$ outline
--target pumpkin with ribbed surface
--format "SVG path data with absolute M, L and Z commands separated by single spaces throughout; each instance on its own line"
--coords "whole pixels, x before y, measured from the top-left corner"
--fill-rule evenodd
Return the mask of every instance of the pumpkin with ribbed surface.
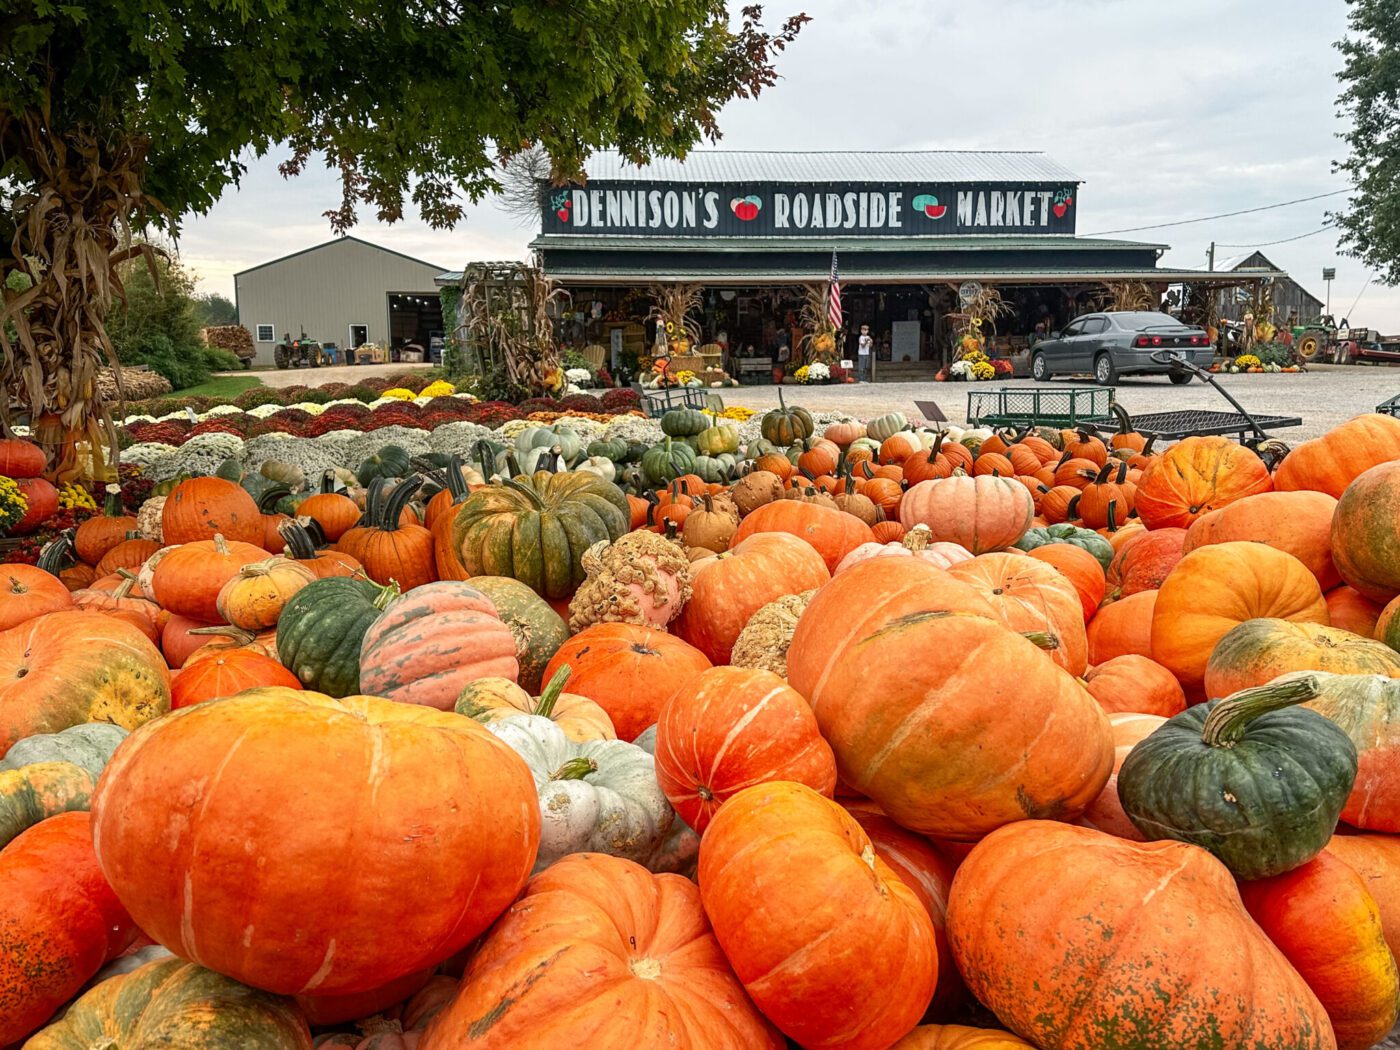
M 359 691 L 360 657 L 364 637 L 370 626 L 398 594 L 397 586 L 382 587 L 370 580 L 333 577 L 312 581 L 288 602 L 278 622 L 276 638 L 279 660 L 308 687 L 335 696 L 346 696 Z
M 1249 687 L 1263 685 L 1286 673 L 1297 671 L 1319 671 L 1350 675 L 1382 675 L 1400 679 L 1400 654 L 1378 641 L 1358 637 L 1346 631 L 1316 623 L 1287 621 L 1276 618 L 1260 618 L 1246 621 L 1233 628 L 1219 640 L 1212 651 L 1205 672 L 1204 685 L 1207 697 L 1222 697 Z
M 1006 1031 L 954 1025 L 924 1025 L 915 1029 L 893 1046 L 890 1050 L 1034 1050 L 1032 1046 Z
M 868 525 L 852 515 L 830 508 L 793 500 L 780 500 L 761 507 L 746 516 L 741 523 L 730 544 L 732 550 L 751 536 L 768 533 L 785 533 L 803 540 L 821 556 L 830 574 L 852 550 L 864 543 L 873 542 L 873 535 Z
M 799 538 L 783 533 L 756 533 L 743 540 L 728 551 L 692 563 L 692 593 L 675 625 L 675 633 L 702 651 L 713 664 L 727 663 L 739 634 L 757 610 L 777 598 L 821 586 L 831 578 L 821 554 Z
M 504 677 L 514 682 L 518 674 L 515 637 L 497 614 L 492 601 L 468 582 L 447 581 L 424 585 L 391 601 L 365 632 L 360 653 L 359 689 L 394 700 L 450 710 L 467 683 L 486 677 Z
M 546 681 L 567 665 L 571 670 L 568 690 L 596 701 L 610 716 L 618 738 L 630 742 L 656 721 L 663 703 L 678 690 L 713 665 L 699 649 L 666 632 L 639 625 L 614 623 L 592 625 L 567 640 L 556 652 L 545 669 Z
M 253 497 L 238 484 L 219 477 L 199 477 L 182 481 L 171 491 L 163 505 L 161 522 L 163 543 L 173 545 L 212 540 L 220 534 L 230 543 L 260 544 L 264 536 L 264 526 L 261 513 Z
M 1335 835 L 1325 848 L 1325 852 L 1342 860 L 1365 881 L 1368 890 L 1378 907 L 1385 939 L 1396 959 L 1400 962 L 1400 838 L 1387 834 L 1364 833 Z
M 1240 882 L 1241 897 L 1252 918 L 1295 967 L 1326 1010 L 1340 1050 L 1369 1050 L 1391 1031 L 1400 1009 L 1400 973 L 1385 940 L 1379 909 L 1361 877 L 1343 862 L 1325 851 L 1301 867 L 1276 877 Z
M 222 620 L 242 629 L 254 632 L 275 626 L 287 602 L 301 589 L 317 577 L 310 569 L 291 559 L 276 557 L 246 565 L 222 586 L 216 598 L 216 607 Z
M 130 538 L 122 541 L 110 548 L 98 563 L 96 569 L 99 578 L 124 570 L 136 572 L 161 548 L 156 541 L 140 538 Z
M 564 618 L 528 586 L 515 579 L 499 576 L 476 576 L 471 579 L 471 586 L 486 595 L 495 607 L 498 615 L 515 637 L 519 673 L 517 681 L 521 687 L 533 693 L 539 693 L 543 686 L 545 669 L 557 650 L 569 637 L 569 628 Z
M 1209 436 L 1186 438 L 1155 458 L 1143 473 L 1136 490 L 1135 503 L 1138 515 L 1149 530 L 1167 527 L 1186 527 L 1205 514 L 1256 493 L 1272 491 L 1272 483 L 1267 467 L 1254 452 L 1227 438 Z
M 152 579 L 155 599 L 165 610 L 209 623 L 217 623 L 222 619 L 217 602 L 220 591 L 227 582 L 239 574 L 246 566 L 268 560 L 271 556 L 264 548 L 216 536 L 209 540 L 185 543 L 164 555 L 157 564 Z
M 1185 538 L 1183 554 L 1212 543 L 1243 541 L 1263 543 L 1292 555 L 1305 563 L 1325 592 L 1341 582 L 1330 552 L 1331 523 L 1338 501 L 1325 493 L 1304 491 L 1299 492 L 1265 492 L 1246 497 L 1203 516 L 1192 523 Z
M 334 474 L 329 474 L 323 479 L 321 492 L 311 495 L 297 505 L 296 511 L 298 516 L 312 519 L 319 525 L 322 533 L 329 542 L 335 543 L 351 528 L 358 523 L 362 515 L 361 508 L 347 495 L 334 491 Z
M 1063 543 L 1051 543 L 1036 548 L 1028 553 L 1028 557 L 1048 564 L 1062 575 L 1074 588 L 1080 600 L 1083 620 L 1086 624 L 1092 619 L 1105 595 L 1106 583 L 1104 571 L 1098 560 L 1083 548 Z
M 108 961 L 126 949 L 138 931 L 102 875 L 94 854 L 89 815 L 85 812 L 61 813 L 25 831 L 0 851 L 0 999 L 0 1040 L 8 1046 L 38 1028 Z
M 1170 669 L 1188 690 L 1201 687 L 1213 649 L 1230 630 L 1247 620 L 1270 617 L 1297 622 L 1327 624 L 1327 607 L 1313 574 L 1295 557 L 1260 543 L 1236 541 L 1202 547 L 1185 556 L 1172 570 L 1159 590 L 1152 613 L 1151 642 L 1153 659 Z
M 1108 567 L 1106 578 L 1106 595 L 1113 600 L 1128 597 L 1142 591 L 1158 589 L 1165 578 L 1185 554 L 1184 545 L 1188 530 L 1168 527 L 1133 534 L 1115 551 Z
M 1400 531 L 1395 524 L 1400 511 L 1400 460 L 1375 466 L 1356 477 L 1340 496 L 1331 524 L 1331 551 L 1334 564 L 1345 582 L 1371 600 L 1385 603 L 1400 594 Z
M 806 701 L 781 678 L 768 671 L 718 666 L 700 674 L 667 701 L 658 718 L 656 745 L 656 776 L 668 799 L 685 822 L 702 834 L 723 802 L 740 789 L 754 784 L 780 780 L 802 783 L 831 798 L 836 784 L 835 760 Z
M 89 808 L 91 794 L 96 785 L 97 775 L 73 763 L 64 761 L 47 761 L 27 764 L 20 768 L 0 770 L 0 849 L 29 828 L 59 813 L 73 811 L 83 811 Z
M 469 574 L 506 576 L 522 581 L 548 600 L 568 597 L 586 577 L 580 560 L 592 543 L 616 540 L 629 530 L 630 510 L 620 488 L 599 476 L 582 472 L 558 474 L 538 471 L 535 475 L 488 486 L 473 492 L 461 505 L 453 525 L 453 544 L 460 552 L 463 566 Z
M 1082 549 L 1094 556 L 1105 571 L 1114 555 L 1112 545 L 1095 531 L 1064 523 L 1028 530 L 1014 545 L 1016 549 L 1029 553 L 1038 548 L 1049 545 L 1066 544 Z
M 43 450 L 33 442 L 6 434 L 0 437 L 0 476 L 15 478 L 37 477 L 42 474 L 47 464 Z
M 1022 821 L 993 832 L 973 849 L 954 877 L 949 912 L 949 933 L 955 955 L 973 993 L 1009 1027 L 1041 1050 L 1103 1050 L 1107 1047 L 1162 1050 L 1209 1046 L 1331 1050 L 1335 1045 L 1325 1010 L 1292 966 L 1248 916 L 1227 868 L 1203 851 L 1175 842 L 1133 843 L 1088 829 L 1044 821 Z
M 1123 712 L 1108 715 L 1115 751 L 1113 771 L 1100 794 L 1084 811 L 1079 822 L 1082 826 L 1092 828 L 1117 837 L 1140 842 L 1146 840 L 1124 811 L 1117 790 L 1118 774 L 1124 761 L 1135 746 L 1167 721 L 1164 716 Z
M 74 607 L 72 594 L 60 579 L 34 566 L 16 564 L 0 567 L 0 630 L 7 630 L 46 613 L 70 610 Z
M 437 963 L 468 945 L 516 897 L 533 864 L 539 837 L 538 809 L 530 771 L 507 746 L 470 718 L 362 695 L 336 700 L 316 693 L 266 688 L 178 711 L 128 738 L 109 764 L 92 804 L 94 840 L 103 872 L 144 932 L 184 956 L 245 983 L 283 994 L 344 994 L 369 990 Z M 186 816 L 172 825 L 169 814 L 176 798 Z
M 1073 584 L 1058 570 L 1027 555 L 1017 552 L 985 554 L 951 567 L 948 574 L 967 583 L 989 600 L 1004 624 L 1016 632 L 1047 634 L 1052 644 L 1049 654 L 1053 661 L 1072 675 L 1081 676 L 1087 667 L 1087 640 L 1082 602 Z
M 80 998 L 60 1021 L 43 1030 L 26 1044 L 26 1050 L 92 1050 L 97 1047 L 167 1047 L 189 1050 L 308 1050 L 313 1046 L 307 1022 L 289 999 L 263 992 L 177 958 L 163 958 L 101 983 Z
M 1097 665 L 1119 656 L 1132 654 L 1152 657 L 1151 635 L 1152 621 L 1158 591 L 1154 589 L 1140 592 L 1101 607 L 1087 626 L 1090 664 Z
M 364 522 L 348 530 L 337 543 L 337 549 L 359 561 L 369 578 L 381 584 L 396 582 L 402 590 L 407 591 L 436 579 L 432 534 L 419 523 L 407 504 L 421 485 L 421 479 L 415 476 L 404 479 L 391 487 L 388 482 L 377 482 L 371 487 Z
M 519 685 L 505 678 L 495 677 L 480 678 L 468 683 L 455 701 L 454 710 L 483 724 L 488 724 L 514 715 L 527 714 L 547 718 L 559 725 L 568 740 L 577 741 L 616 739 L 616 732 L 606 711 L 591 699 L 564 691 L 572 669 L 565 665 L 554 675 L 539 697 L 533 697 Z
M 170 710 L 170 674 L 158 650 L 137 627 L 107 617 L 79 612 L 58 612 L 34 619 L 0 634 L 0 758 L 18 740 L 40 733 L 53 733 L 84 722 L 101 721 L 132 729 Z
M 1323 492 L 1338 499 L 1355 478 L 1374 466 L 1400 458 L 1400 420 L 1386 414 L 1368 412 L 1328 431 L 1318 438 L 1303 442 L 1292 449 L 1275 471 L 1274 486 L 1279 491 L 1309 490 Z
M 804 785 L 780 782 L 746 788 L 722 806 L 702 838 L 698 876 L 701 896 L 719 942 L 752 1000 L 779 1028 L 806 1048 L 882 1049 L 915 1027 L 932 997 L 938 976 L 933 922 L 913 891 L 879 858 L 867 835 L 847 811 Z
M 655 875 L 628 861 L 595 853 L 567 857 L 532 879 L 521 898 L 496 925 L 473 958 L 456 997 L 430 1025 L 418 1050 L 533 1050 L 579 1043 L 601 1047 L 670 1047 L 676 1050 L 779 1050 L 785 1044 L 749 1001 L 720 949 L 693 883 L 676 875 Z
M 10 526 L 8 531 L 11 536 L 27 535 L 35 531 L 46 521 L 55 515 L 59 508 L 58 491 L 50 481 L 41 477 L 13 479 L 26 503 L 27 508 L 21 519 Z
M 1186 708 L 1185 695 L 1178 681 L 1166 668 L 1147 657 L 1135 654 L 1126 654 L 1113 658 L 1091 668 L 1084 677 L 1086 688 L 1107 714 L 1129 712 L 1171 717 Z
M 176 709 L 265 686 L 278 686 L 301 690 L 301 681 L 278 661 L 264 654 L 245 649 L 234 649 L 190 662 L 176 677 L 172 686 L 172 708 Z
M 1030 492 L 1014 479 L 987 476 L 975 477 L 956 476 L 921 482 L 906 491 L 899 509 L 899 519 L 907 529 L 922 523 L 932 529 L 934 540 L 958 543 L 976 555 L 1012 546 L 1021 539 L 1031 526 L 1035 511 Z
M 128 730 L 113 724 L 100 722 L 79 724 L 55 733 L 33 735 L 20 740 L 0 760 L 0 771 L 19 768 L 32 763 L 47 762 L 70 762 L 98 776 L 116 748 L 128 736 Z

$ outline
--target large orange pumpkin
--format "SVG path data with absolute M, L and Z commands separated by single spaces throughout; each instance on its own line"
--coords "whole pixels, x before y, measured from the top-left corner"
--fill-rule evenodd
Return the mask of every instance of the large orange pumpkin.
M 1241 898 L 1253 919 L 1298 971 L 1328 1013 L 1339 1050 L 1369 1050 L 1391 1031 L 1400 1009 L 1400 974 L 1385 940 L 1380 912 L 1363 879 L 1345 863 L 1325 850 L 1303 866 L 1277 876 L 1240 882 Z
M 1132 654 L 1150 657 L 1152 652 L 1151 638 L 1152 622 L 1158 591 L 1154 589 L 1140 592 L 1101 607 L 1087 626 L 1089 662 L 1094 665 L 1101 664 L 1117 657 Z
M 1374 602 L 1347 585 L 1341 585 L 1329 591 L 1324 595 L 1328 608 L 1330 625 L 1367 638 L 1373 637 L 1377 623 L 1384 607 L 1382 603 Z
M 1095 829 L 1114 836 L 1134 841 L 1146 841 L 1144 837 L 1124 811 L 1116 787 L 1117 777 L 1123 763 L 1133 747 L 1165 723 L 1167 718 L 1157 715 L 1124 712 L 1109 715 L 1115 751 L 1113 771 L 1099 796 L 1086 808 L 1079 822 L 1082 826 Z
M 124 540 L 110 548 L 97 564 L 96 570 L 98 579 L 123 570 L 137 572 L 161 547 L 156 541 L 142 538 L 124 539 Z
M 124 952 L 139 932 L 100 872 L 93 849 L 88 812 L 68 812 L 49 817 L 15 837 L 0 853 L 0 1019 L 0 1044 L 16 1044 L 46 1021 L 74 996 L 104 963 Z
M 1204 686 L 1208 697 L 1225 697 L 1246 688 L 1265 684 L 1282 674 L 1297 671 L 1321 671 L 1351 675 L 1377 674 L 1400 679 L 1400 654 L 1378 641 L 1358 637 L 1346 631 L 1313 622 L 1292 622 L 1277 618 L 1258 618 L 1246 621 L 1228 631 L 1213 648 L 1205 671 Z
M 1184 710 L 1186 705 L 1183 690 L 1173 674 L 1163 666 L 1142 655 L 1125 654 L 1106 661 L 1090 669 L 1084 679 L 1089 692 L 1108 714 L 1123 713 L 1149 714 L 1170 717 Z
M 988 599 L 1004 624 L 1016 632 L 1047 636 L 1049 654 L 1054 662 L 1076 677 L 1082 675 L 1087 667 L 1087 642 L 1082 603 L 1072 583 L 1056 569 L 1024 554 L 1018 552 L 985 554 L 949 567 L 949 574 L 967 583 Z
M 73 544 L 79 558 L 89 564 L 97 565 L 109 550 L 126 539 L 129 532 L 135 532 L 138 527 L 136 518 L 124 512 L 120 486 L 108 485 L 103 513 L 90 518 L 78 525 L 73 534 Z
M 297 676 L 267 655 L 248 649 L 232 648 L 204 658 L 194 660 L 175 677 L 172 687 L 172 708 L 177 709 L 256 688 L 275 685 L 299 691 L 303 687 Z
M 337 549 L 359 561 L 370 579 L 383 585 L 395 580 L 404 593 L 437 579 L 433 534 L 419 523 L 407 504 L 422 482 L 415 476 L 401 481 L 386 493 L 374 493 L 363 524 L 349 529 L 337 543 Z
M 1373 831 L 1400 833 L 1400 681 L 1381 675 L 1296 672 L 1279 679 L 1283 681 L 1310 674 L 1319 687 L 1319 696 L 1303 705 L 1328 718 L 1342 728 L 1355 745 L 1358 757 L 1358 769 L 1351 792 L 1341 813 L 1341 819 L 1351 826 Z
M 1068 543 L 1055 542 L 1037 547 L 1027 553 L 1030 558 L 1051 565 L 1073 586 L 1081 602 L 1083 622 L 1087 623 L 1092 618 L 1105 595 L 1106 583 L 1104 568 L 1096 557 L 1084 549 Z
M 989 834 L 962 864 L 953 882 L 948 929 L 957 961 L 974 994 L 1017 1034 L 1046 1050 L 1101 1050 L 1105 1048 L 1264 1047 L 1329 1050 L 1334 1044 L 1326 1012 L 1293 967 L 1248 916 L 1229 871 L 1205 850 L 1177 842 L 1134 843 L 1085 828 L 1043 821 L 1022 821 Z
M 1302 561 L 1316 577 L 1324 592 L 1336 586 L 1341 581 L 1331 557 L 1330 542 L 1331 522 L 1337 506 L 1336 498 L 1320 492 L 1300 491 L 1296 492 L 1265 492 L 1246 497 L 1197 519 L 1188 530 L 1183 547 L 1183 554 L 1209 544 L 1240 540 L 1264 543 L 1290 554 Z
M 707 669 L 683 687 L 662 706 L 657 725 L 655 756 L 657 780 L 678 814 L 696 831 L 703 833 L 721 804 L 741 788 L 780 779 L 805 784 L 830 798 L 836 786 L 835 759 L 806 700 L 771 671 L 726 666 Z
M 170 674 L 158 650 L 139 628 L 107 616 L 70 611 L 47 614 L 0 633 L 0 758 L 19 739 L 41 733 L 54 733 L 85 722 L 108 722 L 130 730 L 170 710 Z
M 0 630 L 8 630 L 36 617 L 49 613 L 71 610 L 74 605 L 72 593 L 60 579 L 37 567 L 23 564 L 13 564 L 0 567 Z
M 1143 473 L 1136 490 L 1136 507 L 1139 516 L 1149 530 L 1165 527 L 1186 527 L 1199 517 L 1249 495 L 1271 491 L 1272 485 L 1267 467 L 1253 451 L 1223 437 L 1188 437 L 1154 459 Z
M 264 536 L 264 524 L 261 513 L 251 495 L 239 485 L 218 477 L 197 477 L 178 483 L 162 507 L 162 537 L 165 544 L 174 545 L 213 540 L 216 535 L 221 535 L 231 543 L 261 544 Z
M 800 539 L 784 533 L 757 533 L 735 545 L 728 551 L 691 563 L 692 593 L 675 624 L 675 633 L 699 649 L 713 664 L 727 664 L 736 638 L 757 610 L 777 598 L 822 586 L 831 576 L 820 554 Z
M 1291 555 L 1262 544 L 1236 541 L 1201 547 L 1182 559 L 1163 582 L 1152 613 L 1152 658 L 1172 671 L 1188 690 L 1201 685 L 1212 650 L 1230 630 L 1246 620 L 1269 616 L 1291 621 L 1327 624 L 1327 608 L 1316 580 L 1306 566 Z
M 959 592 L 924 596 L 924 611 L 901 608 L 898 599 L 849 619 L 830 642 L 827 630 L 806 628 L 833 614 L 831 597 L 841 583 L 869 566 L 907 562 L 903 559 L 874 559 L 845 572 L 815 596 L 800 620 L 789 651 L 789 681 L 810 699 L 823 733 L 835 752 L 841 781 L 878 803 L 892 819 L 919 833 L 956 840 L 973 840 L 1004 823 L 1039 815 L 1072 820 L 1101 790 L 1111 769 L 1112 750 L 1107 717 L 1083 688 L 1031 643 L 993 618 L 958 611 Z M 996 714 L 1015 708 L 1016 719 Z
M 1160 587 L 1162 582 L 1184 555 L 1185 529 L 1169 527 L 1154 530 L 1131 533 L 1124 543 L 1116 549 L 1107 571 L 1106 594 L 1113 601 L 1147 590 L 1154 590 Z
M 922 523 L 931 529 L 934 540 L 958 543 L 976 555 L 1012 546 L 1029 529 L 1035 512 L 1032 497 L 1026 487 L 1012 478 L 956 476 L 921 482 L 908 490 L 900 504 L 899 519 L 907 529 Z
M 156 599 L 162 607 L 173 613 L 210 623 L 222 622 L 217 600 L 221 589 L 247 566 L 270 559 L 271 555 L 264 549 L 248 543 L 230 541 L 220 535 L 212 539 L 186 543 L 164 555 L 157 565 L 153 578 L 153 587 Z
M 713 665 L 699 649 L 664 631 L 634 624 L 606 623 L 588 627 L 563 643 L 547 664 L 542 679 L 549 682 L 562 667 L 570 666 L 569 691 L 593 700 L 607 712 L 612 721 L 619 740 L 631 741 L 656 722 L 664 701 Z
M 331 995 L 367 991 L 437 963 L 468 945 L 511 903 L 526 881 L 539 847 L 539 818 L 533 779 L 523 760 L 481 725 L 456 714 L 368 697 L 334 699 L 310 692 L 267 688 L 183 709 L 130 735 L 109 763 L 92 801 L 93 840 L 103 873 L 143 931 L 187 958 L 250 985 L 283 994 Z
M 937 981 L 937 959 L 933 922 L 913 891 L 879 857 L 863 829 L 843 808 L 801 784 L 779 782 L 754 786 L 736 794 L 719 810 L 701 841 L 698 876 L 702 900 L 716 937 L 750 997 L 764 1014 L 789 1036 L 810 1050 L 883 1050 L 915 1026 L 929 1004 Z
M 521 897 L 494 927 L 472 959 L 456 998 L 432 1021 L 417 1050 L 550 1050 L 569 1045 L 687 1050 L 780 1050 L 785 1044 L 749 1000 L 716 941 L 694 883 L 675 874 L 655 875 L 631 861 L 596 853 L 567 856 L 532 879 Z
M 1343 861 L 1361 877 L 1379 909 L 1384 937 L 1394 956 L 1400 960 L 1400 837 L 1389 834 L 1339 834 L 1332 837 L 1323 851 Z
M 831 508 L 785 499 L 762 505 L 743 519 L 731 542 L 731 550 L 750 537 L 762 533 L 785 533 L 803 540 L 820 554 L 830 574 L 850 551 L 864 543 L 875 541 L 870 527 L 856 517 Z
M 1380 464 L 1362 473 L 1348 486 L 1339 499 L 1331 526 L 1331 552 L 1334 563 L 1343 580 L 1366 597 L 1383 604 L 1400 594 L 1400 531 L 1395 526 L 1400 517 L 1400 461 Z
M 1362 473 L 1379 464 L 1400 459 L 1400 420 L 1388 415 L 1368 412 L 1328 431 L 1318 438 L 1301 443 L 1288 454 L 1274 474 L 1274 487 L 1279 491 L 1315 490 L 1339 498 L 1351 482 Z

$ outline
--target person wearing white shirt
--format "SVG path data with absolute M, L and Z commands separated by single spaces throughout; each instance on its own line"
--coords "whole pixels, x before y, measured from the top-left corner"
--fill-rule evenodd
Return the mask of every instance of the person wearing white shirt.
M 870 382 L 871 364 L 873 352 L 873 339 L 870 334 L 868 325 L 861 325 L 857 345 L 858 381 L 863 382 Z

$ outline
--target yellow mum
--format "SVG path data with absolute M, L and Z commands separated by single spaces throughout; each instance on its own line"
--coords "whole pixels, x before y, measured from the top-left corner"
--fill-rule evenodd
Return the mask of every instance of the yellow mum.
M 0 476 L 0 531 L 6 531 L 20 521 L 28 510 L 28 504 L 17 483 L 12 478 Z
M 442 380 L 438 380 L 433 382 L 423 389 L 419 396 L 430 397 L 450 396 L 456 392 L 455 386 L 448 382 Z
M 402 400 L 413 400 L 417 395 L 412 391 L 405 388 L 392 388 L 383 392 L 380 397 L 391 398 Z

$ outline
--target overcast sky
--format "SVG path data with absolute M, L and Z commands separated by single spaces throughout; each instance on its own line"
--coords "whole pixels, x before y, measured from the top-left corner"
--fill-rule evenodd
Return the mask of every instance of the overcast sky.
M 806 10 L 813 20 L 779 62 L 782 81 L 756 100 L 734 102 L 721 115 L 722 147 L 736 149 L 1042 149 L 1080 174 L 1078 232 L 1091 234 L 1252 208 L 1344 188 L 1330 166 L 1342 153 L 1335 103 L 1340 56 L 1331 45 L 1345 30 L 1344 0 L 961 0 L 767 0 L 770 27 L 791 11 Z M 208 215 L 187 221 L 180 249 L 206 288 L 232 296 L 234 272 L 330 238 L 322 213 L 338 202 L 336 181 L 321 169 L 284 181 L 274 155 L 253 163 L 240 189 L 227 193 Z M 1400 290 L 1370 284 L 1365 266 L 1337 255 L 1335 237 L 1327 231 L 1261 250 L 1321 299 L 1327 297 L 1320 270 L 1336 265 L 1331 307 L 1357 324 L 1400 333 Z M 390 227 L 363 221 L 354 234 L 451 269 L 473 260 L 522 257 L 533 233 L 484 203 L 456 231 L 436 232 L 414 219 Z M 1209 241 L 1218 241 L 1217 259 L 1248 254 L 1249 246 L 1319 230 L 1334 198 L 1254 214 L 1121 236 L 1171 244 L 1163 266 L 1204 268 Z

